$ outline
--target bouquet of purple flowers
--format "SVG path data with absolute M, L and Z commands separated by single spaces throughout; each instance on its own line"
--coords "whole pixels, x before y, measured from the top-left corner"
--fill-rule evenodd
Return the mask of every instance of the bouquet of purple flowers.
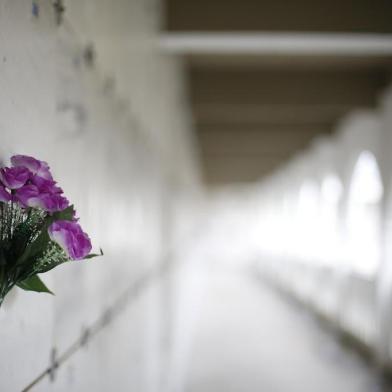
M 41 292 L 51 292 L 40 279 L 37 274 L 46 272 L 65 262 L 91 258 L 99 255 L 91 253 L 91 242 L 88 236 L 81 228 L 76 217 L 74 208 L 64 196 L 63 191 L 53 179 L 47 163 L 28 156 L 16 155 L 11 158 L 11 167 L 0 167 L 0 306 L 7 294 L 15 285 L 25 290 Z

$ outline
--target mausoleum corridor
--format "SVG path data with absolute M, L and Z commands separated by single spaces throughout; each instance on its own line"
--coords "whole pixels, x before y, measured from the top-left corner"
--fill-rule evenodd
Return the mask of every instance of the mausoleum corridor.
M 385 0 L 328 1 L 318 0 L 0 0 L 0 392 L 392 392 L 392 2 Z
M 239 391 L 250 392 L 263 390 L 272 392 L 289 391 L 297 392 L 312 391 L 351 391 L 355 392 L 370 391 L 385 391 L 390 390 L 379 377 L 376 370 L 355 352 L 342 346 L 334 331 L 325 327 L 308 312 L 254 276 L 251 271 L 237 271 L 220 267 L 208 269 L 204 266 L 199 269 L 200 280 L 203 287 L 199 307 L 199 312 L 194 321 L 193 336 L 188 353 L 186 375 L 183 388 L 177 389 L 194 392 L 205 391 Z

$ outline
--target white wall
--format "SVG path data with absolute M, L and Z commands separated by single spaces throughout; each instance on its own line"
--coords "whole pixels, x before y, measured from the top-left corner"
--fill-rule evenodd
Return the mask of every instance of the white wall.
M 0 0 L 0 158 L 5 162 L 14 153 L 28 154 L 49 162 L 55 177 L 77 209 L 83 227 L 91 236 L 95 249 L 102 247 L 106 256 L 89 262 L 77 262 L 60 267 L 42 277 L 57 296 L 29 293 L 14 289 L 0 310 L 0 391 L 19 391 L 48 365 L 52 347 L 61 352 L 114 301 L 142 272 L 155 267 L 168 259 L 167 253 L 192 225 L 191 207 L 198 196 L 198 167 L 187 107 L 185 107 L 181 63 L 159 54 L 155 41 L 160 21 L 159 2 L 141 0 L 95 1 L 65 0 L 64 22 L 57 26 L 51 1 L 37 1 L 39 17 L 32 16 L 32 2 L 27 0 Z M 59 370 L 53 383 L 46 378 L 34 390 L 75 391 L 162 391 L 167 373 L 167 359 L 170 355 L 170 323 L 163 309 L 170 309 L 176 291 L 168 279 L 152 287 L 88 345 Z M 96 59 L 90 67 L 83 59 L 84 48 L 93 43 Z

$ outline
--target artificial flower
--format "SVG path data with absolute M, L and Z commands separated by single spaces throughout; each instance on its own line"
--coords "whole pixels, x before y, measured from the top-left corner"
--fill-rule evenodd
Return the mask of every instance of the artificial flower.
M 5 167 L 0 170 L 0 180 L 4 186 L 12 190 L 17 189 L 25 185 L 27 181 L 30 177 L 31 173 L 26 167 L 13 167 L 9 168 Z
M 81 228 L 79 224 L 73 221 L 59 220 L 53 223 L 49 226 L 48 231 L 51 240 L 59 244 L 60 246 L 66 253 L 71 259 L 76 260 L 82 259 L 90 253 L 91 249 L 91 242 L 88 236 Z
M 30 170 L 33 174 L 43 178 L 47 180 L 53 180 L 50 170 L 49 166 L 46 161 L 41 161 L 29 156 L 23 155 L 13 155 L 10 160 L 13 167 L 24 167 Z

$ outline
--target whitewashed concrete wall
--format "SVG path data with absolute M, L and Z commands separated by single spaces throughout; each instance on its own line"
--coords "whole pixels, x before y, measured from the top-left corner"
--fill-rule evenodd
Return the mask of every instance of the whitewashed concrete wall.
M 57 295 L 53 296 L 13 290 L 0 310 L 0 391 L 19 391 L 48 366 L 52 348 L 61 352 L 115 300 L 142 272 L 168 261 L 167 253 L 192 225 L 191 205 L 198 197 L 198 168 L 187 107 L 185 107 L 181 64 L 158 53 L 155 41 L 160 22 L 159 2 L 147 0 L 110 1 L 69 0 L 63 2 L 65 10 L 58 25 L 51 0 L 0 0 L 0 157 L 4 164 L 13 153 L 29 154 L 49 162 L 55 177 L 77 209 L 83 227 L 91 236 L 95 249 L 102 247 L 106 256 L 89 262 L 80 262 L 64 265 L 42 277 Z M 57 372 L 54 382 L 45 379 L 33 390 L 42 391 L 164 391 L 171 344 L 170 319 L 165 312 L 172 306 L 175 289 L 168 279 L 151 288 L 133 304 L 116 320 Z M 93 62 L 86 61 L 85 50 L 88 45 L 94 50 Z

